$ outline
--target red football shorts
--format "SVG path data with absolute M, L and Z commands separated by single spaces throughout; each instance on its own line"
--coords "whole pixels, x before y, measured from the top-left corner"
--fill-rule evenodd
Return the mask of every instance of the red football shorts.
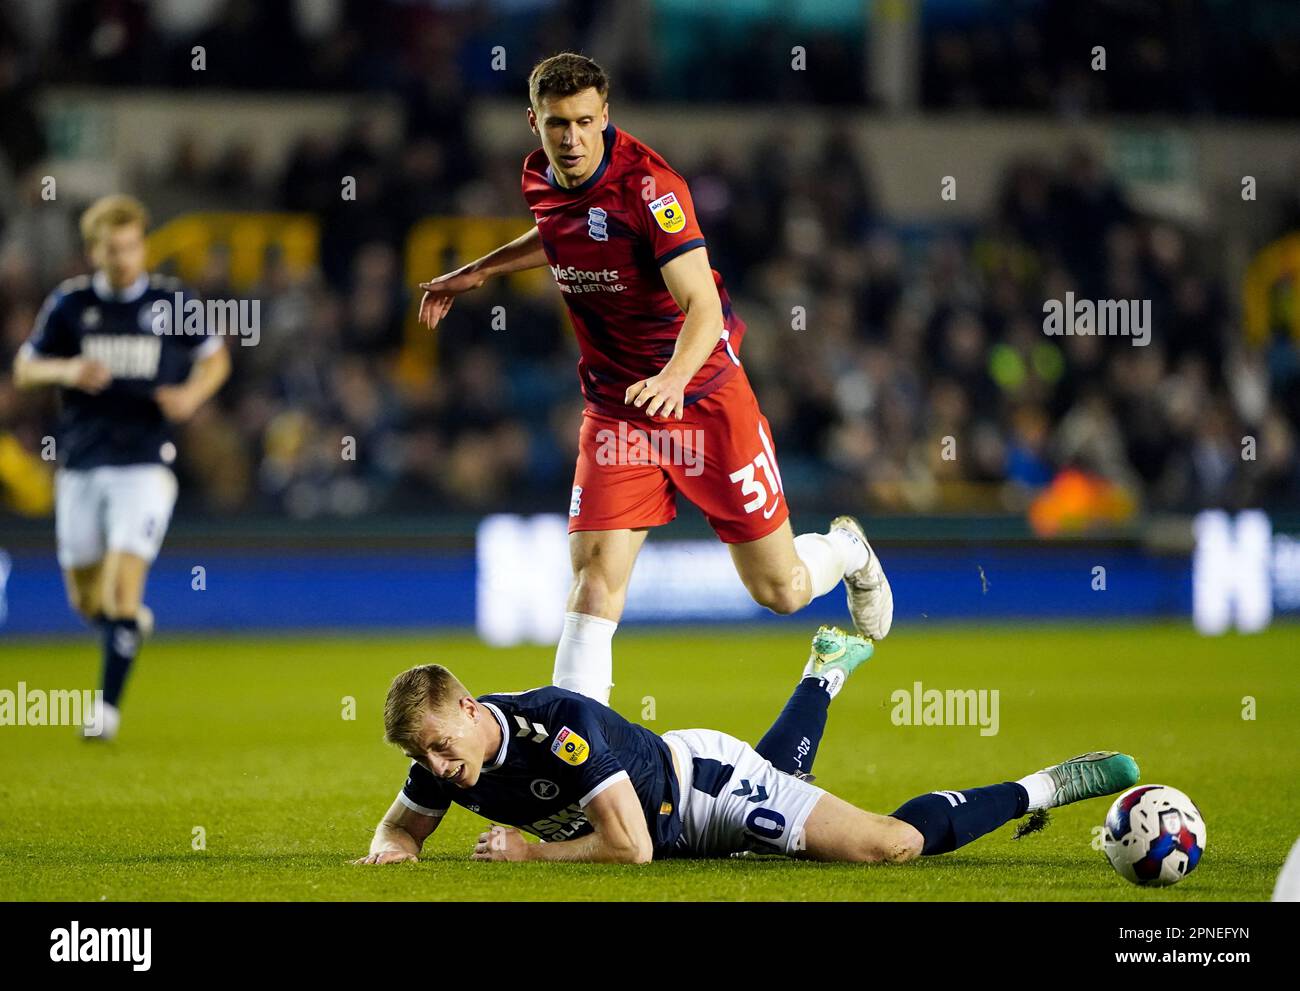
M 586 408 L 580 430 L 579 451 L 569 512 L 569 532 L 647 528 L 668 523 L 676 517 L 676 496 L 679 491 L 702 511 L 723 543 L 739 543 L 755 540 L 776 530 L 789 516 L 768 422 L 741 368 L 727 383 L 685 409 L 683 419 L 624 419 Z

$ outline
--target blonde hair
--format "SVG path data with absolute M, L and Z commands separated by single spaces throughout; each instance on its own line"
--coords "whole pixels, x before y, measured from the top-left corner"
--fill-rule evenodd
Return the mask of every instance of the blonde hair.
M 384 709 L 385 741 L 406 749 L 415 745 L 427 713 L 444 711 L 469 693 L 462 683 L 444 666 L 435 663 L 414 667 L 401 673 L 393 680 L 388 691 Z
M 149 216 L 146 207 L 134 197 L 124 194 L 113 194 L 99 198 L 82 213 L 80 220 L 80 230 L 83 241 L 88 247 L 97 243 L 105 231 L 135 223 L 139 223 L 144 230 L 148 229 Z

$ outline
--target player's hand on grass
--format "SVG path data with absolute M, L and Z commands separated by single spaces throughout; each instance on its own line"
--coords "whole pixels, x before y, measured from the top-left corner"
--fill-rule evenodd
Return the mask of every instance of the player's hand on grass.
M 425 291 L 421 301 L 418 320 L 432 330 L 450 309 L 457 295 L 481 287 L 486 281 L 487 277 L 481 273 L 470 270 L 469 265 L 419 285 Z
M 201 402 L 198 396 L 190 389 L 183 385 L 159 386 L 154 392 L 154 398 L 166 418 L 173 422 L 183 422 L 189 419 L 196 411 Z
M 418 857 L 414 854 L 407 851 L 397 850 L 385 850 L 378 853 L 373 853 L 350 862 L 355 865 L 375 865 L 395 863 L 410 861 L 418 861 Z
M 474 852 L 471 859 L 487 861 L 503 861 L 518 862 L 528 859 L 529 843 L 517 829 L 497 825 L 493 825 L 490 830 L 479 835 Z
M 113 377 L 107 366 L 99 360 L 87 358 L 75 358 L 69 360 L 66 370 L 64 382 L 66 387 L 93 394 L 99 393 L 111 383 Z
M 628 388 L 625 395 L 625 404 L 631 404 L 638 408 L 644 407 L 647 416 L 674 417 L 679 420 L 683 418 L 684 408 L 684 390 L 687 383 L 677 378 L 661 373 L 653 377 L 638 381 Z

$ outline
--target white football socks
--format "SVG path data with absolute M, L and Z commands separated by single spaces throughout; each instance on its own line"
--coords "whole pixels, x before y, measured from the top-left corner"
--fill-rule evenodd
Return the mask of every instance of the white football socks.
M 1055 792 L 1055 786 L 1051 777 L 1047 772 L 1039 771 L 1020 779 L 1017 783 L 1025 788 L 1029 797 L 1028 812 L 1053 807 L 1053 796 Z
M 833 700 L 836 697 L 843 686 L 846 679 L 843 669 L 834 668 L 821 677 L 824 689 Z
M 552 684 L 586 696 L 608 706 L 612 681 L 612 639 L 618 624 L 614 621 L 576 612 L 566 612 L 562 635 L 557 646 Z
M 865 566 L 868 560 L 866 546 L 842 530 L 832 529 L 828 534 L 812 533 L 800 534 L 794 538 L 796 553 L 808 570 L 812 587 L 812 598 L 820 597 L 835 588 L 845 576 Z

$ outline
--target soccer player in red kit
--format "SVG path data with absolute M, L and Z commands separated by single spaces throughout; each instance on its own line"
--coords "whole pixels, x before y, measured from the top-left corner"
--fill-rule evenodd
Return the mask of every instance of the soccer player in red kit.
M 779 614 L 791 614 L 844 580 L 852 619 L 863 636 L 885 637 L 892 621 L 892 591 L 856 519 L 837 516 L 827 533 L 793 535 L 768 421 L 761 413 L 738 354 L 745 329 L 709 259 L 685 181 L 653 149 L 609 123 L 608 79 L 595 61 L 569 52 L 539 62 L 530 76 L 529 126 L 542 143 L 523 163 L 522 191 L 536 221 L 532 231 L 459 269 L 423 284 L 420 318 L 431 330 L 448 311 L 457 295 L 484 284 L 490 277 L 548 265 L 570 311 L 580 350 L 579 377 L 586 403 L 569 514 L 573 582 L 555 664 L 554 684 L 607 703 L 612 682 L 612 642 L 635 560 L 649 529 L 673 520 L 678 491 L 700 508 L 733 557 L 739 576 L 756 602 Z

